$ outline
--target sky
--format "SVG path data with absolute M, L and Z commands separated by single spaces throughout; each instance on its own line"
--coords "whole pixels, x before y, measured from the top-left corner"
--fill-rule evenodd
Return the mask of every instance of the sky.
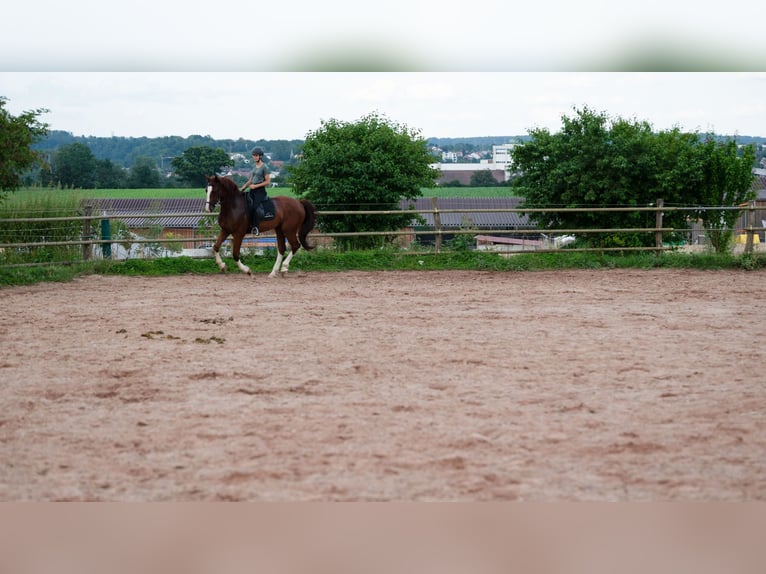
M 40 108 L 50 110 L 40 118 L 53 128 L 79 135 L 135 137 L 209 135 L 217 139 L 303 139 L 327 120 L 354 121 L 370 113 L 379 113 L 428 137 L 515 136 L 536 128 L 560 129 L 561 117 L 585 106 L 608 115 L 647 121 L 659 130 L 673 127 L 729 135 L 766 136 L 766 60 L 763 56 L 762 9 L 757 0 L 741 0 L 736 4 L 643 0 L 639 3 L 610 0 L 552 0 L 540 2 L 428 0 L 342 1 L 267 3 L 237 0 L 211 4 L 193 0 L 137 0 L 119 5 L 92 0 L 37 0 L 32 14 L 27 3 L 11 0 L 3 6 L 4 29 L 0 39 L 0 95 L 11 113 Z
M 7 97 L 6 108 L 13 114 L 44 107 L 50 111 L 39 116 L 52 129 L 88 136 L 150 137 L 208 135 L 216 139 L 303 139 L 329 119 L 352 122 L 374 112 L 417 131 L 424 137 L 519 136 L 534 128 L 546 128 L 555 133 L 562 127 L 562 116 L 571 117 L 584 106 L 612 117 L 649 122 L 657 131 L 677 127 L 685 131 L 766 137 L 766 73 L 744 72 L 219 72 L 0 72 L 0 95 Z
M 763 9 L 760 0 L 740 0 L 736 3 L 668 0 L 549 0 L 542 2 L 503 0 L 389 0 L 373 2 L 369 0 L 291 0 L 287 2 L 232 0 L 211 3 L 198 0 L 134 0 L 115 4 L 98 0 L 37 0 L 32 4 L 18 0 L 3 1 L 3 29 L 0 38 L 0 70 L 15 71 L 52 70 L 79 71 L 322 71 L 341 68 L 413 71 L 565 71 L 667 66 L 738 70 L 763 69 Z

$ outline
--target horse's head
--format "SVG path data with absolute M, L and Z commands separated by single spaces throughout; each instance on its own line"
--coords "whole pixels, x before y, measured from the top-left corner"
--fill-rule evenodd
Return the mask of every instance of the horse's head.
M 221 183 L 220 178 L 217 176 L 206 176 L 208 183 L 206 190 L 205 212 L 212 212 L 215 207 L 221 200 Z
M 207 212 L 211 212 L 219 202 L 223 208 L 224 203 L 230 204 L 232 199 L 237 196 L 242 194 L 237 185 L 233 180 L 228 177 L 221 177 L 217 175 L 213 176 L 205 176 L 207 180 L 208 184 L 206 188 L 206 199 L 205 208 Z

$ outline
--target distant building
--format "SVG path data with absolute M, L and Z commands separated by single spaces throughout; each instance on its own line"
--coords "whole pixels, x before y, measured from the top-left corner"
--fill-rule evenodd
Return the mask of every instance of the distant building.
M 511 154 L 513 149 L 517 144 L 504 144 L 500 145 L 492 145 L 492 160 L 494 164 L 503 166 L 506 170 L 510 170 L 511 162 Z
M 442 162 L 445 163 L 456 163 L 458 160 L 458 154 L 454 152 L 442 152 Z
M 441 163 L 431 164 L 431 167 L 440 171 L 440 175 L 436 180 L 437 185 L 444 185 L 453 181 L 457 181 L 463 185 L 470 185 L 471 176 L 478 171 L 482 171 L 489 170 L 495 179 L 500 183 L 506 182 L 509 178 L 504 166 L 500 166 L 487 162 L 480 163 Z

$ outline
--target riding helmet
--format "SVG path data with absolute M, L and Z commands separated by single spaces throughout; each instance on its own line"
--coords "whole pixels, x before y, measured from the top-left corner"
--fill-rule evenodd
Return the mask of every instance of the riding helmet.
M 251 155 L 258 155 L 263 156 L 264 154 L 263 149 L 259 147 L 256 147 L 252 150 Z

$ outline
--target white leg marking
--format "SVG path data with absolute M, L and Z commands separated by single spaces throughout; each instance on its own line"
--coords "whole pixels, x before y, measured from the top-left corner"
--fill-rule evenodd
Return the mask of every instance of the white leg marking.
M 238 260 L 237 263 L 238 266 L 241 271 L 248 274 L 249 275 L 251 275 L 251 271 L 250 268 Z
M 292 250 L 290 252 L 282 264 L 281 269 L 281 273 L 283 274 L 288 272 L 289 268 L 290 262 L 294 254 Z
M 269 273 L 269 277 L 273 278 L 277 276 L 277 272 L 282 262 L 283 257 L 281 253 L 278 253 L 277 256 L 275 263 L 270 274 Z
M 226 270 L 226 266 L 222 259 L 221 258 L 219 252 L 215 251 L 215 256 L 216 262 L 219 268 L 222 272 Z

